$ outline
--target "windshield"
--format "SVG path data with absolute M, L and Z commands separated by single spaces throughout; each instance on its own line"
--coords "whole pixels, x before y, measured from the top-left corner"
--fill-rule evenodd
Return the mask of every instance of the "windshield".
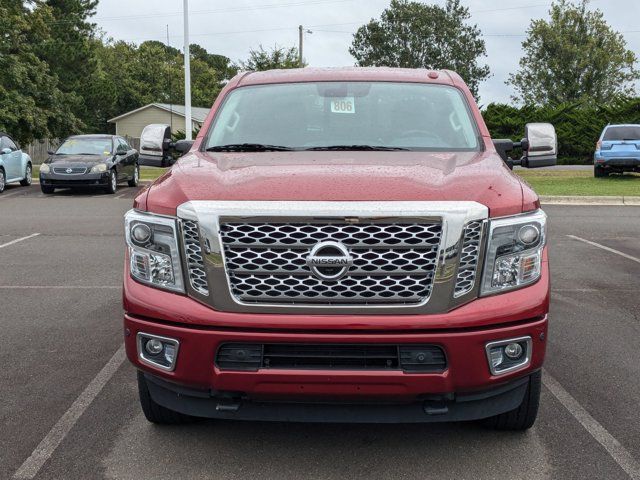
M 607 128 L 604 134 L 603 139 L 605 141 L 612 141 L 635 140 L 640 140 L 640 126 L 613 126 Z
M 272 149 L 321 149 L 329 147 L 340 149 L 366 149 L 362 147 L 439 151 L 479 150 L 477 130 L 464 97 L 458 89 L 444 85 L 374 82 L 319 82 L 264 85 L 238 88 L 227 96 L 210 129 L 206 147 L 214 151 L 222 146 L 262 145 Z
M 111 138 L 71 138 L 64 141 L 57 150 L 55 154 L 60 155 L 87 154 L 90 155 L 108 155 L 112 153 L 112 142 Z

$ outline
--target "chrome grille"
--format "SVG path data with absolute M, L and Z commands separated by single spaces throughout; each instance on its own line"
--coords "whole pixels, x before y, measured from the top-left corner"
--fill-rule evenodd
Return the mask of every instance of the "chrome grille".
M 199 234 L 198 223 L 191 221 L 182 221 L 182 228 L 183 239 L 187 268 L 187 272 L 190 285 L 194 290 L 202 295 L 208 295 L 209 291 L 206 273 L 204 268 L 204 264 Z
M 459 297 L 471 291 L 474 287 L 477 274 L 477 270 L 483 223 L 479 221 L 475 221 L 467 224 L 463 231 L 463 237 L 458 270 L 454 292 L 454 296 Z
M 390 304 L 413 304 L 425 301 L 431 292 L 437 261 L 442 228 L 440 223 L 390 223 L 386 224 L 308 223 L 223 223 L 220 226 L 226 266 L 232 294 L 242 302 L 303 304 L 308 303 L 337 305 L 381 303 Z M 315 277 L 306 263 L 311 248 L 323 241 L 340 242 L 348 248 L 353 261 L 345 276 L 337 280 L 325 280 Z
M 84 174 L 89 170 L 85 167 L 54 167 L 53 169 L 53 173 L 57 174 L 66 175 L 79 175 Z

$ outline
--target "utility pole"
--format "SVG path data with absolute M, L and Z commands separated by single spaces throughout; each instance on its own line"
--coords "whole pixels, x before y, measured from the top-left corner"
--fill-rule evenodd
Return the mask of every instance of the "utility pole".
M 173 133 L 173 113 L 172 90 L 172 81 L 171 68 L 169 68 L 168 73 L 169 100 L 170 108 L 170 128 Z M 167 50 L 169 58 L 169 65 L 171 66 L 170 48 L 169 26 L 167 23 L 166 27 L 167 39 Z
M 302 25 L 299 25 L 299 56 L 298 60 L 299 66 L 301 69 L 304 65 L 303 54 L 303 48 L 304 34 L 306 33 L 310 34 L 314 33 L 310 30 L 305 31 Z
M 299 68 L 303 68 L 303 38 L 304 34 L 302 25 L 299 25 Z
M 186 140 L 192 140 L 192 128 L 191 105 L 191 89 L 190 66 L 189 28 L 188 11 L 188 0 L 183 0 L 184 20 L 184 70 L 185 92 L 185 136 Z

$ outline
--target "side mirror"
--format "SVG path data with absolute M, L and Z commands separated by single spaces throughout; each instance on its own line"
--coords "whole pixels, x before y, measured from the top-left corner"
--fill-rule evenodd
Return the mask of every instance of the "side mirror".
M 9 148 L 2 148 L 4 149 L 0 150 L 0 154 L 2 154 L 3 155 L 12 153 L 12 150 Z
M 55 155 L 55 151 L 53 150 L 48 150 L 47 153 L 49 155 Z
M 531 123 L 526 125 L 525 130 L 525 137 L 522 142 L 522 146 L 524 154 L 520 164 L 526 168 L 535 168 L 557 165 L 557 137 L 554 126 L 548 123 Z
M 139 161 L 140 165 L 157 166 L 165 166 L 170 156 L 170 148 L 171 142 L 170 138 L 171 130 L 169 125 L 163 124 L 152 124 L 145 127 L 140 138 Z
M 173 148 L 178 154 L 183 155 L 190 151 L 193 145 L 194 141 L 192 140 L 179 140 L 173 144 Z

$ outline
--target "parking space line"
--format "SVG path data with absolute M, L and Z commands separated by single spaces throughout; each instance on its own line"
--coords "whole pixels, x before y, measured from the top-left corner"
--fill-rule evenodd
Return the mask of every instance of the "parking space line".
M 583 238 L 572 235 L 565 235 L 568 237 L 573 239 L 593 246 L 604 250 L 621 256 L 636 262 L 640 264 L 640 258 L 638 258 L 620 251 L 600 244 L 595 242 L 590 241 Z
M 19 238 L 3 244 L 0 244 L 0 249 L 29 239 L 40 235 L 40 233 L 36 233 L 20 238 Z
M 0 195 L 0 199 L 10 198 L 10 197 L 19 195 L 21 193 L 26 195 L 27 192 L 24 190 L 19 190 L 17 191 L 8 193 L 4 193 Z
M 632 480 L 640 480 L 640 464 L 618 440 L 614 437 L 596 420 L 582 406 L 569 392 L 564 389 L 558 381 L 544 369 L 542 380 L 544 385 L 552 394 L 607 452 Z
M 128 192 L 123 192 L 125 193 L 122 193 L 113 197 L 115 199 L 119 199 L 126 195 L 127 193 Z
M 126 357 L 123 344 L 88 385 L 47 434 L 31 454 L 13 475 L 13 479 L 33 479 L 73 427 L 84 412 L 123 363 Z

